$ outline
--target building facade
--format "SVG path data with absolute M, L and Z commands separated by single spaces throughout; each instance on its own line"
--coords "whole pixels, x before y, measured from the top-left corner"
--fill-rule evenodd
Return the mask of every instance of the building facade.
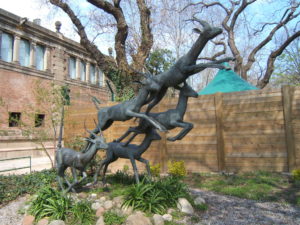
M 105 85 L 105 76 L 97 66 L 96 63 L 80 44 L 63 36 L 59 31 L 59 26 L 56 32 L 51 31 L 39 25 L 39 20 L 31 22 L 26 19 L 12 14 L 4 10 L 0 9 L 0 159 L 24 156 L 30 156 L 37 160 L 42 161 L 41 158 L 45 157 L 45 153 L 29 138 L 24 136 L 22 130 L 18 121 L 29 120 L 25 115 L 29 109 L 36 110 L 36 114 L 31 123 L 38 129 L 50 120 L 50 116 L 38 100 L 37 91 L 45 94 L 55 86 L 67 85 L 70 90 L 71 105 L 84 108 L 92 105 L 91 96 L 95 96 L 104 103 L 111 97 L 108 89 Z M 50 142 L 45 144 L 52 157 L 54 152 L 53 144 Z M 49 107 L 54 103 L 49 102 Z

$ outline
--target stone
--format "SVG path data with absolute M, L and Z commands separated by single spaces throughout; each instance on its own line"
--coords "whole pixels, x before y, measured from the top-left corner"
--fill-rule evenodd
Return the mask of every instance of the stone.
M 106 210 L 108 210 L 112 208 L 113 208 L 113 201 L 109 200 L 107 201 L 105 201 L 103 205 Z
M 38 225 L 48 225 L 49 221 L 47 218 L 42 218 L 44 219 L 39 220 L 37 224 Z
M 104 217 L 102 216 L 100 216 L 96 223 L 96 225 L 105 225 L 104 221 Z
M 92 204 L 91 207 L 93 210 L 97 210 L 104 205 L 100 204 L 102 203 L 96 202 Z
M 179 198 L 178 200 L 177 207 L 181 212 L 189 214 L 193 214 L 194 212 L 194 210 L 192 206 L 188 201 L 187 199 L 183 198 Z
M 121 204 L 122 204 L 124 200 L 123 196 L 118 196 L 114 198 L 113 197 L 113 201 L 116 205 Z
M 128 207 L 124 207 L 122 208 L 123 214 L 128 215 L 132 214 L 133 210 L 134 209 L 130 206 Z
M 31 215 L 27 215 L 23 218 L 22 225 L 33 225 L 35 217 Z
M 161 215 L 157 214 L 155 214 L 154 213 L 153 218 L 154 225 L 164 225 L 164 219 Z
M 84 199 L 86 199 L 88 197 L 87 193 L 82 192 L 78 194 L 78 197 Z
M 202 197 L 198 196 L 194 201 L 195 204 L 197 205 L 206 204 L 205 198 L 204 200 Z
M 166 221 L 172 221 L 173 218 L 172 215 L 168 214 L 165 214 L 161 217 Z
M 167 214 L 171 214 L 175 212 L 176 212 L 176 210 L 172 208 L 170 208 L 167 210 Z
M 105 202 L 106 201 L 106 197 L 104 196 L 103 196 L 99 198 L 100 202 Z
M 106 210 L 102 207 L 99 207 L 96 212 L 96 216 L 98 217 L 102 216 L 105 211 Z
M 144 215 L 145 214 L 139 211 L 138 211 L 133 214 L 129 216 L 128 217 L 125 223 L 125 225 L 152 225 L 152 224 L 149 218 Z
M 65 225 L 65 222 L 61 220 L 55 220 L 51 221 L 48 225 Z
M 97 194 L 96 193 L 92 193 L 91 195 L 90 193 L 90 199 L 96 200 L 95 199 L 97 198 Z

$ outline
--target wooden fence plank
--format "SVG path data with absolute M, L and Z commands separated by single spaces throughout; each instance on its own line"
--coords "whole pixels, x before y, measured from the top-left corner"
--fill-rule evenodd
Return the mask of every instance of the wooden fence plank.
M 293 133 L 292 120 L 291 116 L 292 112 L 292 107 L 291 103 L 293 98 L 292 96 L 293 94 L 293 90 L 289 87 L 291 86 L 283 86 L 282 89 L 282 95 L 283 107 L 285 123 L 285 128 L 286 142 L 288 158 L 288 170 L 291 171 L 295 166 L 296 161 L 295 146 L 294 138 Z
M 216 127 L 217 147 L 217 151 L 218 167 L 219 171 L 224 171 L 225 169 L 225 157 L 224 142 L 223 123 L 223 104 L 222 93 L 218 93 L 215 95 L 216 117 Z

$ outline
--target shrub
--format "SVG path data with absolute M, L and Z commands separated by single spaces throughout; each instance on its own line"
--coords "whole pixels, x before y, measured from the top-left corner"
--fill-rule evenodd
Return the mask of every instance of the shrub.
M 292 171 L 292 173 L 293 179 L 297 181 L 298 180 L 300 180 L 300 169 L 296 169 Z
M 134 185 L 129 188 L 125 194 L 125 199 L 123 205 L 124 207 L 130 206 L 134 208 L 132 209 L 137 209 L 143 211 L 147 213 L 154 213 L 163 214 L 167 208 L 171 207 L 175 207 L 177 202 L 178 198 L 185 197 L 189 196 L 187 186 L 183 183 L 176 177 L 168 177 L 155 181 L 146 183 L 145 179 L 140 183 Z
M 126 217 L 125 216 L 121 216 L 116 213 L 112 211 L 108 211 L 103 214 L 104 219 L 104 223 L 107 225 L 119 225 L 124 223 L 126 219 Z
M 161 169 L 160 164 L 156 164 L 154 165 L 150 165 L 150 167 L 151 175 L 155 177 L 159 177 L 160 175 L 160 173 Z
M 120 184 L 129 185 L 135 183 L 135 181 L 134 176 L 131 175 L 122 171 L 118 170 L 115 174 L 109 175 L 107 175 L 107 182 L 111 183 L 112 184 Z
M 171 175 L 181 177 L 183 177 L 187 175 L 184 161 L 170 161 L 172 160 L 168 161 L 168 173 Z
M 8 176 L 0 175 L 0 204 L 6 202 L 16 199 L 17 197 L 27 193 L 30 194 L 34 193 L 41 188 L 45 186 L 48 186 L 55 182 L 56 178 L 57 175 L 55 170 L 42 170 L 44 171 L 34 172 L 29 174 L 17 175 L 10 175 Z
M 69 211 L 71 215 L 70 218 L 72 219 L 69 219 L 71 224 L 76 224 L 87 225 L 94 224 L 96 219 L 94 210 L 91 207 L 91 202 L 85 201 L 79 201 L 73 205 Z
M 34 216 L 35 216 L 35 220 L 37 221 L 44 217 L 49 217 L 53 219 L 65 220 L 67 214 L 71 207 L 71 200 L 60 192 L 51 188 L 52 187 L 45 187 L 38 192 L 38 194 L 37 198 L 33 201 L 31 206 L 28 212 Z

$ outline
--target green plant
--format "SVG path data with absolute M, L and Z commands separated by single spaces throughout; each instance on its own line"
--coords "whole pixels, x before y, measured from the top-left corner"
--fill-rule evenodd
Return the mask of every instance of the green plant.
M 129 166 L 128 165 L 124 165 L 123 168 L 123 170 L 121 170 L 125 173 L 128 173 L 129 171 Z
M 12 175 L 6 176 L 0 175 L 0 204 L 16 199 L 17 197 L 27 193 L 30 194 L 34 193 L 38 190 L 46 185 L 52 185 L 55 181 L 57 175 L 55 170 L 42 170 L 44 171 L 34 172 L 29 174 L 17 175 Z
M 151 175 L 155 177 L 159 177 L 160 175 L 160 173 L 161 169 L 160 164 L 156 164 L 154 165 L 150 165 L 150 167 Z
M 124 223 L 126 219 L 126 217 L 125 216 L 121 216 L 116 213 L 112 211 L 108 211 L 103 214 L 104 219 L 104 223 L 107 225 L 119 225 Z
M 96 219 L 94 210 L 91 207 L 91 202 L 85 201 L 79 201 L 74 204 L 69 211 L 69 212 L 71 215 L 69 221 L 70 219 L 70 224 L 74 224 L 89 225 L 94 224 L 95 220 Z
M 294 169 L 292 172 L 293 179 L 296 180 L 300 180 L 300 169 Z
M 300 197 L 297 197 L 296 203 L 300 208 Z
M 35 216 L 35 220 L 37 221 L 44 217 L 49 217 L 52 219 L 58 219 L 65 220 L 68 213 L 71 208 L 71 200 L 60 192 L 50 187 L 45 187 L 38 192 L 37 197 L 32 203 L 32 204 L 28 212 L 34 216 Z
M 136 209 L 144 211 L 144 212 L 157 213 L 161 214 L 165 212 L 167 208 L 171 207 L 175 207 L 177 202 L 178 198 L 183 197 L 189 196 L 187 186 L 183 183 L 176 177 L 165 177 L 167 178 L 162 178 L 157 181 L 147 182 L 144 178 L 141 183 L 132 185 L 125 194 L 125 199 L 123 205 L 124 207 L 130 206 Z
M 185 175 L 187 174 L 184 161 L 170 161 L 172 160 L 168 161 L 168 173 L 171 175 L 181 177 L 187 176 Z
M 194 207 L 199 210 L 202 211 L 206 211 L 208 209 L 208 205 L 204 203 L 200 204 L 195 204 Z
M 135 182 L 135 178 L 131 175 L 125 172 L 118 170 L 115 174 L 107 175 L 107 181 L 112 184 L 122 184 L 127 185 L 134 184 Z

